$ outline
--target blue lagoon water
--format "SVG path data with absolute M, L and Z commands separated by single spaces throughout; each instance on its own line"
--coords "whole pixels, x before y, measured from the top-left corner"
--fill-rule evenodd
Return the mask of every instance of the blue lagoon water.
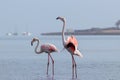
M 120 80 L 120 36 L 76 36 L 77 40 L 78 38 L 79 45 L 79 49 L 83 55 L 85 57 L 81 58 L 75 56 L 75 58 L 77 65 L 78 78 L 76 79 L 72 79 L 72 66 L 71 55 L 65 50 L 59 53 L 53 53 L 52 56 L 54 58 L 55 62 L 55 73 L 54 77 L 52 77 L 52 73 L 50 69 L 49 72 L 49 76 L 46 75 L 47 59 L 47 54 L 43 54 L 45 53 L 38 55 L 39 54 L 35 54 L 34 49 L 36 44 L 33 45 L 35 46 L 31 46 L 30 43 L 32 39 L 32 37 L 26 38 L 0 38 L 0 80 Z M 51 43 L 55 44 L 58 49 L 61 50 L 63 49 L 62 41 L 61 36 L 39 36 L 41 43 Z M 51 68 L 51 64 L 50 63 L 50 67 L 49 69 Z

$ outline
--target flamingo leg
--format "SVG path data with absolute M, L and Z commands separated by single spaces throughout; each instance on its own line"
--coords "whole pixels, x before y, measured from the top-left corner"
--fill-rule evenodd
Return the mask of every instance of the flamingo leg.
M 72 54 L 72 78 L 74 78 L 74 58 Z
M 74 79 L 74 73 L 77 79 L 77 69 L 76 68 L 77 66 L 74 58 L 72 54 L 72 76 Z
M 77 79 L 77 66 L 75 61 L 75 73 Z
M 54 61 L 51 55 L 49 54 L 50 57 L 52 61 L 52 73 L 54 76 Z
M 48 53 L 48 58 L 47 69 L 47 75 L 48 75 L 49 63 L 49 55 Z

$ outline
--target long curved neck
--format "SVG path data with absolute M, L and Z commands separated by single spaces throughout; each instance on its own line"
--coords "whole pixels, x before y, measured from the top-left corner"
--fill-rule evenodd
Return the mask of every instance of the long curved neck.
M 62 34 L 62 37 L 63 45 L 65 45 L 65 41 L 66 42 L 64 33 L 65 27 L 65 19 L 63 22 Z
M 39 51 L 37 50 L 39 45 L 39 40 L 35 40 L 37 41 L 37 44 L 35 48 L 35 53 L 40 54 L 41 52 L 41 48 Z

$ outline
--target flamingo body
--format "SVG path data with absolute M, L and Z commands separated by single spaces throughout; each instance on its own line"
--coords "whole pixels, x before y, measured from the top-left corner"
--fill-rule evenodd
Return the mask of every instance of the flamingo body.
M 48 54 L 48 58 L 47 69 L 47 76 L 48 74 L 49 63 L 50 62 L 49 59 L 50 57 L 52 61 L 52 73 L 54 76 L 54 61 L 51 55 L 50 54 L 50 53 L 57 52 L 58 51 L 55 45 L 51 44 L 47 43 L 49 44 L 43 44 L 40 46 L 40 50 L 39 51 L 37 50 L 39 45 L 39 39 L 37 38 L 33 38 L 31 42 L 31 44 L 32 46 L 34 42 L 37 42 L 37 46 L 35 48 L 35 53 L 40 54 L 44 52 Z
M 51 44 L 42 44 L 41 47 L 41 51 L 47 53 L 57 52 L 57 47 L 56 49 L 55 45 Z
M 78 50 L 78 42 L 76 38 L 74 38 L 76 37 L 72 35 L 68 37 L 66 43 L 65 47 L 72 55 L 76 55 L 82 58 L 83 57 L 82 53 Z

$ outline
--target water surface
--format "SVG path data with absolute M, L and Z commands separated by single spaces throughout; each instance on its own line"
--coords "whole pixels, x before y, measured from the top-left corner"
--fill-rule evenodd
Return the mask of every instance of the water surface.
M 120 78 L 120 36 L 76 36 L 77 40 L 78 38 L 79 45 L 79 49 L 84 56 L 83 58 L 78 58 L 80 57 L 75 56 L 75 58 L 77 65 L 78 78 L 76 79 L 72 79 L 72 72 L 71 55 L 65 50 L 59 53 L 53 53 L 52 56 L 54 58 L 55 62 L 55 73 L 54 77 L 52 77 L 52 73 L 50 69 L 48 77 L 46 74 L 47 60 L 47 54 L 39 54 L 41 55 L 35 54 L 34 49 L 36 44 L 33 45 L 35 46 L 31 46 L 30 44 L 32 37 L 28 38 L 0 38 L 0 79 L 3 80 L 119 80 Z M 61 36 L 41 36 L 40 39 L 41 43 L 51 43 L 55 44 L 58 49 L 61 50 L 63 48 Z M 50 67 L 51 69 L 51 64 Z

